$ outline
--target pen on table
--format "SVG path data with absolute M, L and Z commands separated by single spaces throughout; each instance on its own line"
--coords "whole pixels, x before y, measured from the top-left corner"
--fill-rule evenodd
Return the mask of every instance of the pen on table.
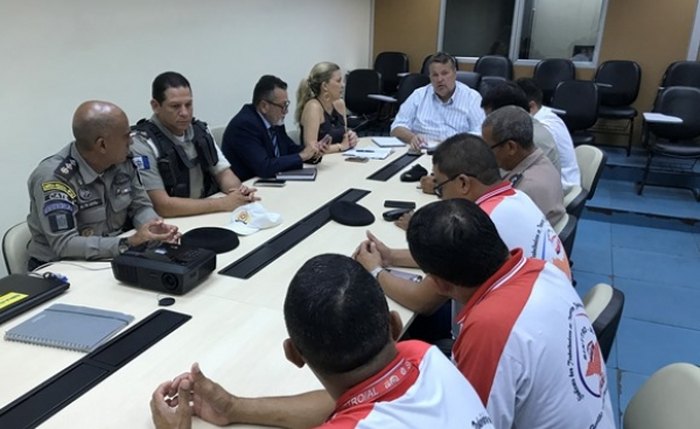
M 359 152 L 370 153 L 374 153 L 374 150 L 370 149 L 357 149 L 354 151 Z

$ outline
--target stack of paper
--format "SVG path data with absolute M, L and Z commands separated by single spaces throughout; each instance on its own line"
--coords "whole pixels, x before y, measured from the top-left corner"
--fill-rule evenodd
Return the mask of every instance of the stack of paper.
M 372 159 L 384 159 L 388 157 L 393 151 L 389 148 L 356 148 L 344 152 L 343 155 L 348 156 L 362 157 Z
M 372 140 L 377 146 L 382 147 L 401 147 L 406 146 L 402 141 L 395 137 L 373 137 Z

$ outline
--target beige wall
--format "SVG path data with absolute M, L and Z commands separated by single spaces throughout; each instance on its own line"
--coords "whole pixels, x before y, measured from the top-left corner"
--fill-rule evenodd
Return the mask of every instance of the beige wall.
M 671 62 L 685 59 L 687 52 L 698 0 L 669 0 L 663 3 L 656 0 L 609 0 L 600 55 L 600 62 L 611 59 L 627 59 L 637 61 L 642 67 L 642 81 L 639 96 L 635 105 L 639 111 L 649 110 L 656 94 L 659 82 L 665 69 Z M 374 45 L 374 55 L 384 50 L 396 50 L 408 53 L 412 60 L 411 70 L 417 70 L 424 56 L 434 51 L 437 45 L 440 4 L 440 0 L 375 0 Z M 531 76 L 533 67 L 519 66 L 515 68 L 515 77 Z M 595 70 L 579 69 L 576 76 L 580 79 L 591 79 Z M 461 64 L 460 69 L 471 70 L 471 65 Z M 600 136 L 600 139 L 610 139 L 610 136 Z

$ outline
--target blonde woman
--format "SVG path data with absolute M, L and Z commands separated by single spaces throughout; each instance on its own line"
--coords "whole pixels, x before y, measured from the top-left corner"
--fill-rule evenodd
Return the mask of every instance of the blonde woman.
M 342 98 L 344 86 L 343 76 L 338 65 L 330 62 L 322 62 L 315 65 L 311 70 L 309 76 L 300 83 L 297 93 L 297 100 L 296 119 L 300 126 L 302 145 L 313 145 L 322 141 L 328 135 L 331 142 L 324 142 L 320 147 L 324 154 L 343 152 L 357 145 L 357 136 L 355 132 L 347 129 L 346 108 Z

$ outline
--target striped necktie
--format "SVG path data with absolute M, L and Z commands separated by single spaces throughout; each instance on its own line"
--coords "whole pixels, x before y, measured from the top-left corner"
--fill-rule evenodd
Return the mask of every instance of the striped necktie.
M 280 152 L 279 147 L 277 140 L 277 136 L 276 127 L 272 126 L 268 128 L 268 132 L 272 142 L 274 150 L 274 154 L 276 158 L 280 156 Z

